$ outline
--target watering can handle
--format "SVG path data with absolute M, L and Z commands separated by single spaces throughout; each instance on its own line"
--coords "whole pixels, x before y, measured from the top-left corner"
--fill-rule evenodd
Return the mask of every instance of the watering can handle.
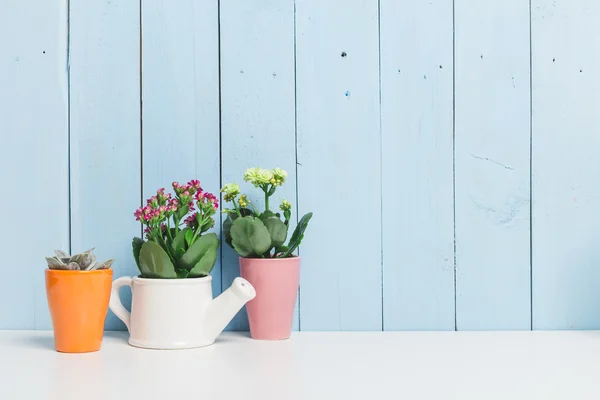
M 110 310 L 125 324 L 128 330 L 130 330 L 130 313 L 123 305 L 120 298 L 119 293 L 119 289 L 124 286 L 129 286 L 131 289 L 132 281 L 132 277 L 122 277 L 115 280 L 112 285 L 111 296 L 110 300 L 109 305 Z

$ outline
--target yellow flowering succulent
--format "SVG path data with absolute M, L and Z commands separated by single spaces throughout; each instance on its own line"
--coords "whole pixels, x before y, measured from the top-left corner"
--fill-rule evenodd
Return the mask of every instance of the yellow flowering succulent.
M 252 183 L 256 187 L 263 187 L 266 185 L 280 186 L 285 182 L 288 175 L 286 171 L 280 168 L 275 168 L 271 170 L 255 167 L 253 168 L 249 168 L 245 171 L 244 176 L 244 181 Z
M 228 216 L 223 225 L 223 231 L 227 242 L 241 257 L 264 258 L 282 258 L 293 257 L 294 250 L 300 245 L 309 222 L 312 217 L 312 213 L 308 213 L 299 220 L 293 233 L 287 245 L 285 245 L 291 220 L 291 203 L 283 198 L 279 207 L 283 214 L 269 210 L 269 200 L 274 194 L 278 186 L 282 186 L 286 181 L 288 173 L 281 168 L 267 169 L 256 167 L 247 169 L 244 173 L 243 180 L 261 189 L 264 194 L 264 202 L 265 210 L 261 213 L 244 194 L 237 198 L 240 193 L 240 187 L 235 184 L 225 185 L 221 191 L 225 193 L 224 200 L 232 202 L 234 209 L 224 209 Z

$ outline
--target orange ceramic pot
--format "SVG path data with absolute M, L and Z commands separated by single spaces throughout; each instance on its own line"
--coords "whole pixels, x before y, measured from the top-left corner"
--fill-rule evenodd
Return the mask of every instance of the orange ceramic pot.
M 112 269 L 88 271 L 54 270 L 46 269 L 46 288 L 49 308 L 53 325 L 56 351 L 70 353 L 78 353 L 99 351 L 103 335 L 104 325 L 109 303 L 112 283 Z

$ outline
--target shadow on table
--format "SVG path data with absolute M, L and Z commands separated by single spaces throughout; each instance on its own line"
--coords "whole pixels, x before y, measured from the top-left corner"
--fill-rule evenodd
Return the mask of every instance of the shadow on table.
M 120 341 L 127 343 L 129 337 L 129 333 L 126 331 L 114 331 L 110 330 L 112 331 L 104 331 L 103 339 L 113 340 Z
M 250 333 L 246 331 L 228 331 L 221 334 L 216 338 L 215 344 L 219 344 L 232 342 L 239 341 L 240 338 L 250 338 Z
M 49 335 L 34 335 L 32 336 L 24 336 L 19 339 L 20 343 L 28 347 L 44 350 L 55 351 L 54 339 L 53 335 L 47 336 Z
M 30 335 L 25 335 L 15 339 L 16 344 L 37 349 L 55 351 L 54 337 L 51 331 L 49 335 L 47 332 Z M 103 340 L 115 341 L 127 343 L 128 333 L 121 331 L 104 331 Z

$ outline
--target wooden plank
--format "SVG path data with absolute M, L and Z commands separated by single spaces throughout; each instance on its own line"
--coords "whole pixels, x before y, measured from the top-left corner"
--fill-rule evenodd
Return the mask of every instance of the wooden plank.
M 55 248 L 69 249 L 68 159 L 67 1 L 49 2 L 14 1 L 4 2 L 0 16 L 0 148 L 0 185 L 3 189 L 0 198 L 0 207 L 3 211 L 3 228 L 0 237 L 4 254 L 2 265 L 3 278 L 0 282 L 0 329 L 28 329 L 48 327 L 50 323 L 46 300 L 44 277 L 45 256 L 50 256 Z
M 332 1 L 304 0 L 296 3 L 298 174 L 300 215 L 312 211 L 314 215 L 302 244 L 303 270 L 301 277 L 301 329 L 306 330 L 382 330 L 381 251 L 381 158 L 379 90 L 378 6 L 376 1 Z
M 141 188 L 140 131 L 139 2 L 125 2 L 110 0 L 103 0 L 91 3 L 84 0 L 70 0 L 70 103 L 72 252 L 77 253 L 93 247 L 99 260 L 114 258 L 113 271 L 114 277 L 136 275 L 138 271 L 131 250 L 131 238 L 140 235 L 140 226 L 133 216 L 133 212 L 140 204 Z M 124 324 L 109 311 L 105 329 L 125 329 Z
M 484 2 L 455 0 L 455 141 L 456 241 L 457 329 L 530 329 L 530 109 L 530 85 L 529 6 L 525 0 L 499 0 Z
M 294 91 L 294 0 L 233 0 L 221 2 L 221 85 L 222 107 L 222 183 L 238 182 L 250 199 L 262 209 L 264 201 L 254 187 L 242 181 L 245 168 L 259 166 L 268 169 L 279 167 L 289 172 L 287 183 L 277 191 L 272 201 L 274 207 L 284 198 L 296 205 L 296 169 Z M 238 255 L 223 241 L 223 288 L 227 287 L 239 273 Z M 248 330 L 246 312 L 244 308 L 228 326 L 229 330 Z M 298 326 L 296 315 L 294 329 Z
M 593 0 L 533 0 L 532 5 L 532 60 L 533 110 L 532 133 L 533 203 L 533 240 L 532 245 L 533 267 L 533 329 L 594 329 L 600 327 L 600 290 L 598 228 L 600 221 L 597 207 L 600 202 L 600 160 L 597 155 L 600 144 L 600 126 L 598 122 L 598 111 L 600 107 L 600 44 L 598 40 L 600 13 L 600 4 Z
M 142 24 L 143 126 L 143 190 L 145 199 L 162 187 L 172 191 L 172 181 L 187 182 L 192 179 L 199 179 L 204 190 L 218 194 L 220 187 L 219 124 L 219 86 L 218 13 L 217 2 L 208 0 L 185 0 L 174 2 L 166 0 L 142 2 Z M 219 294 L 221 290 L 220 260 L 218 260 L 212 272 L 214 295 Z M 220 213 L 212 230 L 220 232 Z
M 452 33 L 453 29 L 452 0 L 440 0 L 424 2 L 381 0 L 381 56 L 383 213 L 383 292 L 384 296 L 383 315 L 385 330 L 454 330 L 454 291 L 453 158 L 453 74 Z

